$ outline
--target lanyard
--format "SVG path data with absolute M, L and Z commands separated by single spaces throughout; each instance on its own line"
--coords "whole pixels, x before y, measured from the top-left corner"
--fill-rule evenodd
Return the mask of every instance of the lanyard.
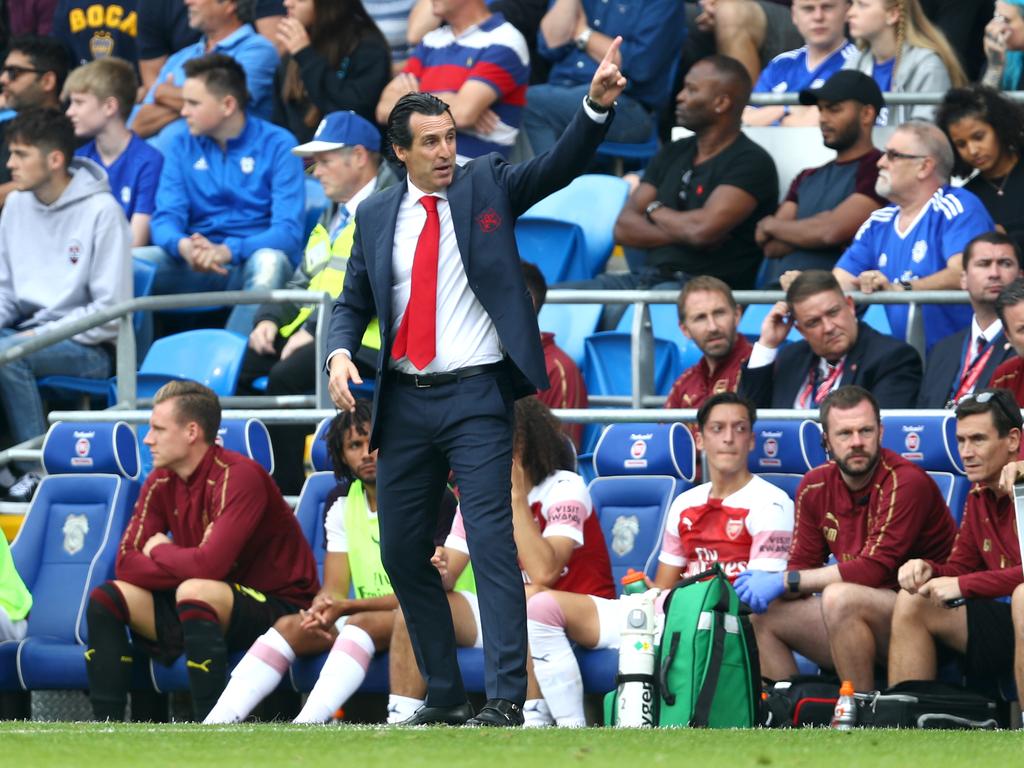
M 992 341 L 988 341 L 979 353 L 975 355 L 973 361 L 969 361 L 973 339 L 969 336 L 965 339 L 965 348 L 963 361 L 957 376 L 958 385 L 953 398 L 954 403 L 963 396 L 973 391 L 982 372 L 990 359 L 995 347 L 994 342 L 999 338 L 998 334 Z
M 805 409 L 811 407 L 811 393 L 814 393 L 813 401 L 814 405 L 819 405 L 831 391 L 841 377 L 845 364 L 845 358 L 836 365 L 830 368 L 829 373 L 821 383 L 815 389 L 814 382 L 819 367 L 812 368 L 808 375 L 808 381 L 798 400 L 798 408 Z

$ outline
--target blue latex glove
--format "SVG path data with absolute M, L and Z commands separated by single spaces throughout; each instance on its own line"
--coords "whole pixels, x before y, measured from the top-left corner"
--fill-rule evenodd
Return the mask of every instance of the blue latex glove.
M 752 611 L 757 614 L 765 613 L 771 602 L 778 598 L 785 590 L 784 576 L 783 572 L 770 572 L 755 570 L 748 570 L 739 575 L 734 583 L 734 587 L 740 599 L 749 605 Z

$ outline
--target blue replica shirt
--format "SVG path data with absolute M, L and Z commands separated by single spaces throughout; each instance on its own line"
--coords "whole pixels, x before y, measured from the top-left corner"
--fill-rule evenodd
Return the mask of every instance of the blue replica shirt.
M 273 78 L 278 62 L 278 55 L 272 43 L 257 33 L 251 25 L 245 24 L 214 45 L 210 51 L 206 50 L 205 37 L 169 56 L 141 104 L 151 104 L 155 102 L 155 90 L 158 85 L 167 81 L 169 76 L 173 78 L 173 84 L 180 88 L 185 81 L 184 66 L 186 61 L 211 53 L 221 53 L 235 58 L 245 71 L 250 99 L 247 109 L 258 117 L 270 118 L 273 105 Z M 179 118 L 166 126 L 155 136 L 157 146 L 163 148 L 171 143 L 175 134 L 183 130 L 184 120 Z
M 179 240 L 198 231 L 213 242 L 226 244 L 231 250 L 233 263 L 239 263 L 261 248 L 277 249 L 289 254 L 296 263 L 301 253 L 305 202 L 305 184 L 301 160 L 290 152 L 296 142 L 289 132 L 266 121 L 249 116 L 242 134 L 227 143 L 225 152 L 214 139 L 185 132 L 176 135 L 165 160 L 156 200 L 156 211 L 151 222 L 152 242 L 177 257 Z
M 897 230 L 898 206 L 888 206 L 874 211 L 861 227 L 851 245 L 834 266 L 856 276 L 871 268 L 881 271 L 892 282 L 902 279 L 911 280 L 933 274 L 946 267 L 949 259 L 963 250 L 972 237 L 995 229 L 995 224 L 979 199 L 967 190 L 945 186 L 938 189 L 916 218 L 902 233 Z M 924 305 L 922 310 L 927 348 L 940 339 L 970 325 L 972 310 L 969 304 L 958 305 Z M 895 337 L 905 339 L 909 307 L 905 305 L 886 305 L 885 310 Z
M 129 220 L 136 213 L 149 215 L 155 211 L 156 201 L 156 193 L 164 160 L 162 155 L 145 141 L 133 133 L 130 142 L 120 156 L 109 166 L 103 163 L 94 140 L 89 142 L 78 149 L 75 154 L 93 160 L 106 171 L 112 194 L 119 201 Z
M 763 69 L 753 90 L 754 93 L 774 93 L 797 92 L 804 89 L 820 87 L 831 75 L 840 70 L 847 58 L 858 51 L 852 43 L 847 43 L 829 55 L 813 69 L 808 68 L 806 46 L 779 54 Z
M 589 25 L 593 30 L 612 37 L 621 35 L 623 40 L 620 50 L 622 71 L 628 80 L 625 93 L 651 110 L 670 98 L 672 86 L 671 79 L 676 67 L 675 61 L 686 37 L 684 4 L 678 0 L 581 0 Z M 570 87 L 590 83 L 599 63 L 571 42 L 553 49 L 546 44 L 542 31 L 538 31 L 537 54 L 554 63 L 547 80 L 550 84 Z M 550 0 L 549 7 L 555 3 Z

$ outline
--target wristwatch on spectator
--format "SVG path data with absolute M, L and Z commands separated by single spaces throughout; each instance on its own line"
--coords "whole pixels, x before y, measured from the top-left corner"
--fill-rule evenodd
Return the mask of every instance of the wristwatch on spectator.
M 588 26 L 583 29 L 583 30 L 573 41 L 578 50 L 585 51 L 588 43 L 593 32 L 593 30 Z
M 786 571 L 785 578 L 786 588 L 789 593 L 796 594 L 800 593 L 800 571 L 796 570 Z
M 902 277 L 897 280 L 897 282 L 901 287 L 905 291 L 912 291 L 913 289 L 911 280 Z
M 644 213 L 647 219 L 653 224 L 654 222 L 652 216 L 655 211 L 664 206 L 664 205 L 661 201 L 655 200 L 646 206 Z

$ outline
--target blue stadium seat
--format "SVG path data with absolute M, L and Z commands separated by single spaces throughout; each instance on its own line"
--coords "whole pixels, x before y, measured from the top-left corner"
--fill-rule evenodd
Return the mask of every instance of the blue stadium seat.
M 599 145 L 597 152 L 598 157 L 616 161 L 616 173 L 623 171 L 624 160 L 633 160 L 638 162 L 640 169 L 644 169 L 660 148 L 660 141 L 658 133 L 658 119 L 653 119 L 652 131 L 648 138 L 642 142 L 636 143 L 630 143 L 606 141 Z
M 274 470 L 274 458 L 271 440 L 268 429 L 263 422 L 255 418 L 246 419 L 223 419 L 215 441 L 224 448 L 240 453 L 252 459 L 262 466 L 268 473 L 272 474 Z
M 882 445 L 922 467 L 937 484 L 958 526 L 962 517 L 967 496 L 971 484 L 966 477 L 956 444 L 956 418 L 952 412 L 941 416 L 884 416 L 882 422 L 883 430 Z
M 869 304 L 861 319 L 862 321 L 880 333 L 891 336 L 892 334 L 892 328 L 885 310 L 885 305 L 877 304 Z
M 86 609 L 91 589 L 113 576 L 118 544 L 138 494 L 139 457 L 135 435 L 126 423 L 98 424 L 60 422 L 50 428 L 43 446 L 43 465 L 47 473 L 37 491 L 21 529 L 11 548 L 15 566 L 33 595 L 33 607 L 28 620 L 28 634 L 22 642 L 5 644 L 0 653 L 0 688 L 10 689 L 13 681 L 19 689 L 87 689 L 84 646 L 87 641 Z M 13 680 L 9 665 L 15 663 Z M 142 665 L 136 665 L 141 680 Z
M 748 465 L 751 471 L 786 492 L 791 498 L 795 498 L 795 491 L 806 472 L 828 460 L 821 442 L 821 426 L 813 420 L 793 421 L 759 419 L 754 425 L 755 446 L 750 455 Z
M 538 323 L 541 331 L 555 333 L 555 343 L 573 359 L 578 366 L 582 365 L 584 357 L 584 347 L 585 339 L 596 331 L 604 305 L 598 304 L 547 304 L 542 307 L 538 317 Z
M 678 310 L 675 304 L 650 304 L 649 310 L 653 335 L 655 338 L 669 340 L 676 344 L 680 351 L 680 368 L 677 375 L 699 362 L 703 354 L 699 347 L 690 339 L 683 334 L 679 326 Z M 620 332 L 631 333 L 633 318 L 634 305 L 628 305 L 616 329 Z
M 589 395 L 632 395 L 631 372 L 632 368 L 631 345 L 631 334 L 614 331 L 594 333 L 584 341 L 584 361 L 582 371 Z M 663 339 L 654 338 L 654 394 L 667 395 L 676 377 L 682 370 L 682 354 L 676 343 Z
M 137 377 L 137 396 L 141 398 L 152 397 L 163 384 L 175 379 L 192 379 L 207 385 L 219 396 L 234 395 L 247 341 L 245 337 L 223 329 L 199 329 L 176 334 L 159 339 L 152 344 L 139 370 Z M 116 377 L 110 380 L 110 402 L 116 402 Z
M 600 174 L 586 174 L 579 177 L 566 187 L 545 198 L 526 211 L 516 222 L 515 235 L 522 258 L 537 265 L 549 284 L 572 280 L 590 279 L 603 270 L 614 246 L 613 233 L 615 222 L 628 196 L 628 184 L 618 177 Z
M 665 516 L 672 499 L 693 482 L 696 471 L 696 450 L 692 435 L 684 424 L 610 424 L 601 436 L 594 453 L 593 462 L 596 477 L 588 486 L 609 550 L 613 574 L 618 590 L 621 577 L 631 568 L 653 575 L 661 542 Z

